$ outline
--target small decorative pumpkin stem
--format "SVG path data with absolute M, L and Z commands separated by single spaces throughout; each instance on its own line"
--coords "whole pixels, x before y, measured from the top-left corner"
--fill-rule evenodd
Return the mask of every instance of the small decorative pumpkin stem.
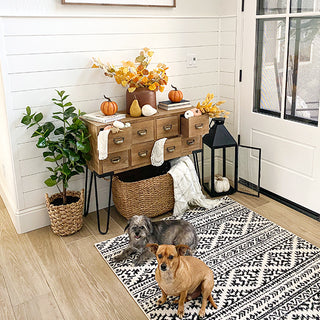
M 177 91 L 177 87 L 176 87 L 172 85 L 171 86 L 172 88 Z
M 104 94 L 104 98 L 108 100 L 110 103 L 111 101 L 111 100 L 108 96 L 107 98 Z

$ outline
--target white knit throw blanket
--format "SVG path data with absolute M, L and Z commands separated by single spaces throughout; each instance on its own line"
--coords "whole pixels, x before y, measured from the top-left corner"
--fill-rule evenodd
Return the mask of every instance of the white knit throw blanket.
M 194 164 L 188 156 L 185 156 L 180 158 L 172 160 L 171 163 L 171 168 L 168 173 L 173 177 L 174 191 L 174 197 L 175 201 L 173 213 L 173 216 L 178 217 L 182 215 L 189 207 L 189 205 L 198 206 L 209 209 L 217 206 L 221 200 L 207 199 L 202 192 L 200 184 L 195 169 Z

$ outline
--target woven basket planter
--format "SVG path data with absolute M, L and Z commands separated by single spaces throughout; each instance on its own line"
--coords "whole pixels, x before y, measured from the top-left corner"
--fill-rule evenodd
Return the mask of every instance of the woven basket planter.
M 51 228 L 53 232 L 58 235 L 63 236 L 70 235 L 78 231 L 82 228 L 83 224 L 83 218 L 84 196 L 84 189 L 80 192 L 72 191 L 67 191 L 67 196 L 76 197 L 80 199 L 76 202 L 64 205 L 53 205 L 52 202 L 58 198 L 62 198 L 62 193 L 56 193 L 50 197 L 45 193 L 46 203 L 51 223 Z
M 125 182 L 120 180 L 119 176 L 115 175 L 113 178 L 112 187 L 113 201 L 118 212 L 126 218 L 128 219 L 135 215 L 145 215 L 149 217 L 157 216 L 173 209 L 174 204 L 173 181 L 171 176 L 169 173 L 157 176 L 151 178 L 133 182 Z

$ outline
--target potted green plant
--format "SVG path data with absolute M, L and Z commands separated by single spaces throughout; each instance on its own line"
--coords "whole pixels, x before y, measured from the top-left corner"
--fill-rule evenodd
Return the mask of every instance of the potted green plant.
M 90 146 L 88 130 L 85 124 L 79 117 L 85 113 L 77 111 L 71 102 L 67 102 L 68 95 L 63 91 L 56 90 L 58 97 L 52 99 L 53 103 L 60 109 L 52 114 L 52 121 L 42 122 L 43 116 L 42 112 L 32 113 L 31 107 L 27 106 L 21 122 L 29 128 L 34 127 L 35 129 L 31 137 L 38 137 L 36 146 L 41 149 L 45 149 L 42 154 L 45 161 L 51 164 L 48 168 L 50 175 L 44 182 L 48 187 L 57 186 L 59 192 L 50 197 L 46 193 L 46 203 L 51 222 L 51 227 L 54 233 L 60 235 L 68 235 L 76 232 L 81 229 L 83 222 L 82 218 L 84 199 L 83 190 L 80 192 L 67 190 L 69 185 L 69 180 L 74 176 L 84 172 L 84 167 L 87 160 L 90 160 Z

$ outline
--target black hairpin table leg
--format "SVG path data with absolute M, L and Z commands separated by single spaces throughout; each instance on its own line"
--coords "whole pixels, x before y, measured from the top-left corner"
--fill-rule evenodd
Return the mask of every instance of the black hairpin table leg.
M 112 183 L 113 172 L 103 175 L 100 175 L 100 176 L 95 173 L 94 174 L 95 194 L 96 202 L 96 207 L 97 219 L 98 229 L 101 234 L 106 234 L 108 231 L 109 227 L 110 215 L 111 201 Z M 106 230 L 104 231 L 101 230 L 100 219 L 98 201 L 98 196 L 97 187 L 96 176 L 101 177 L 109 176 L 110 178 L 109 188 L 108 205 L 107 221 Z
M 92 182 L 94 179 L 94 186 L 95 196 L 96 208 L 97 220 L 98 230 L 101 234 L 105 234 L 108 232 L 110 219 L 111 200 L 112 186 L 112 182 L 113 172 L 108 173 L 100 175 L 93 171 L 91 171 L 89 187 L 89 191 L 87 195 L 87 184 L 88 176 L 87 172 L 88 168 L 86 168 L 86 172 L 85 191 L 85 206 L 84 215 L 85 217 L 88 213 L 89 209 L 90 201 L 92 186 Z M 97 179 L 95 178 L 103 178 L 107 176 L 111 177 L 110 178 L 109 189 L 108 201 L 108 205 L 107 220 L 105 232 L 101 230 L 100 216 L 99 207 L 98 195 L 97 184 Z
M 93 178 L 93 172 L 91 172 L 90 176 L 89 191 L 89 193 L 87 189 L 88 173 L 88 167 L 86 167 L 86 171 L 85 186 L 85 191 L 84 208 L 84 216 L 87 216 L 89 212 L 89 207 L 91 195 L 92 184 Z

